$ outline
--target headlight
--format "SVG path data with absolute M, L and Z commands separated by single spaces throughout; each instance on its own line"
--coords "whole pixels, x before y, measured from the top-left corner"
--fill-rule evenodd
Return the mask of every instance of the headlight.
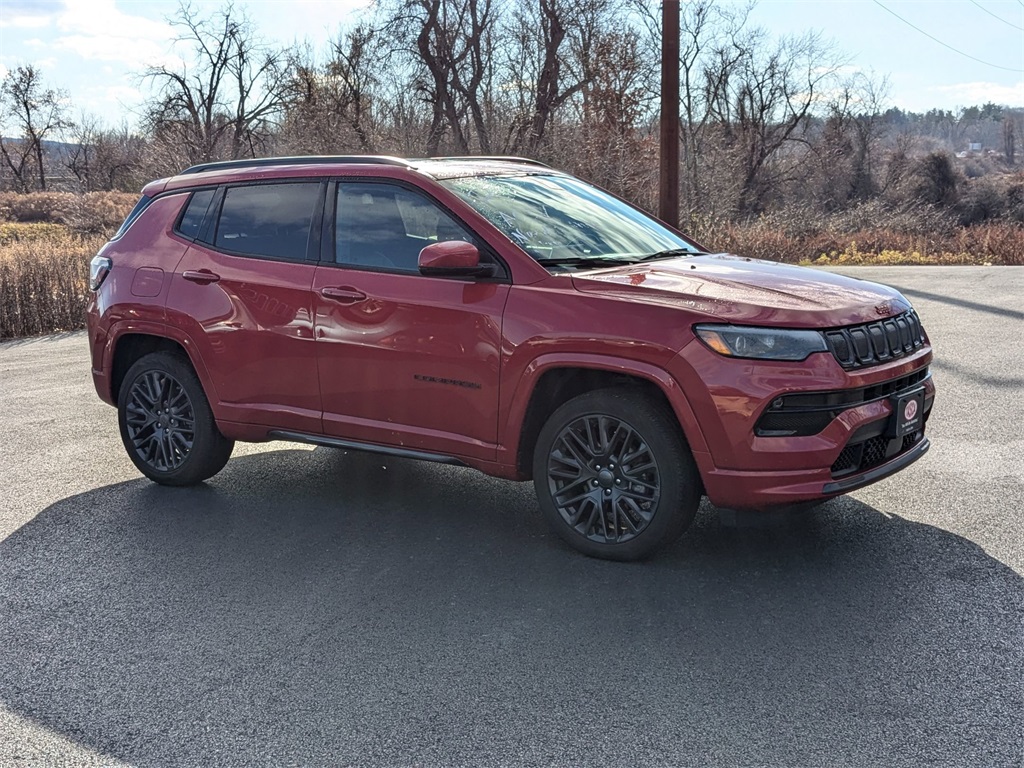
M 693 328 L 702 341 L 713 350 L 725 356 L 743 358 L 788 361 L 802 361 L 815 352 L 828 351 L 824 339 L 819 331 L 808 330 L 774 329 L 725 325 L 700 325 Z

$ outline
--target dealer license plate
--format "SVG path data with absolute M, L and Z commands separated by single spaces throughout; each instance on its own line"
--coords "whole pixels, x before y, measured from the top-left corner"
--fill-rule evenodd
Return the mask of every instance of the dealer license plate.
M 924 410 L 924 389 L 919 389 L 914 391 L 901 394 L 894 396 L 892 400 L 893 410 L 889 430 L 891 436 L 902 437 L 920 430 L 923 424 Z

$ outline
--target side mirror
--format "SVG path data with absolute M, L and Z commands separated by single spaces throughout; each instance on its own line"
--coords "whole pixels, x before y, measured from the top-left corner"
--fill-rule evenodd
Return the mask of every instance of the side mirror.
M 480 256 L 478 248 L 471 243 L 456 240 L 432 243 L 421 250 L 418 259 L 419 272 L 425 276 L 448 276 L 452 277 L 489 276 L 494 275 L 494 264 L 480 264 Z

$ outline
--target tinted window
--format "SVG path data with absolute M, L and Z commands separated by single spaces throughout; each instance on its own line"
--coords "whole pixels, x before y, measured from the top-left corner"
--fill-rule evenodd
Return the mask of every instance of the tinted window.
M 318 198 L 319 184 L 315 182 L 303 183 L 271 184 L 228 188 L 226 192 L 216 232 L 215 245 L 226 250 L 249 255 L 291 260 L 305 259 L 312 217 Z
M 336 256 L 337 263 L 418 273 L 418 256 L 421 249 L 432 242 L 451 240 L 474 241 L 470 234 L 444 211 L 424 196 L 390 183 L 339 183 L 337 195 Z
M 215 193 L 214 189 L 196 191 L 189 200 L 178 227 L 178 232 L 188 238 L 195 239 L 198 235 L 206 213 Z

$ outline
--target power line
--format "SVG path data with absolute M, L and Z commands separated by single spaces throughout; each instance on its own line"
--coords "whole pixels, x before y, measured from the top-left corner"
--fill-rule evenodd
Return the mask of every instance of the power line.
M 970 0 L 971 3 L 992 17 L 1017 30 L 1024 31 L 1024 27 L 1018 26 L 1006 20 L 990 11 L 975 0 Z
M 875 4 L 912 28 L 934 41 L 952 51 L 977 62 L 998 69 L 1017 73 L 1024 71 L 1024 69 L 1020 68 L 1006 67 L 988 62 L 977 58 L 958 49 L 942 41 L 921 29 L 887 7 L 878 0 L 872 0 Z

